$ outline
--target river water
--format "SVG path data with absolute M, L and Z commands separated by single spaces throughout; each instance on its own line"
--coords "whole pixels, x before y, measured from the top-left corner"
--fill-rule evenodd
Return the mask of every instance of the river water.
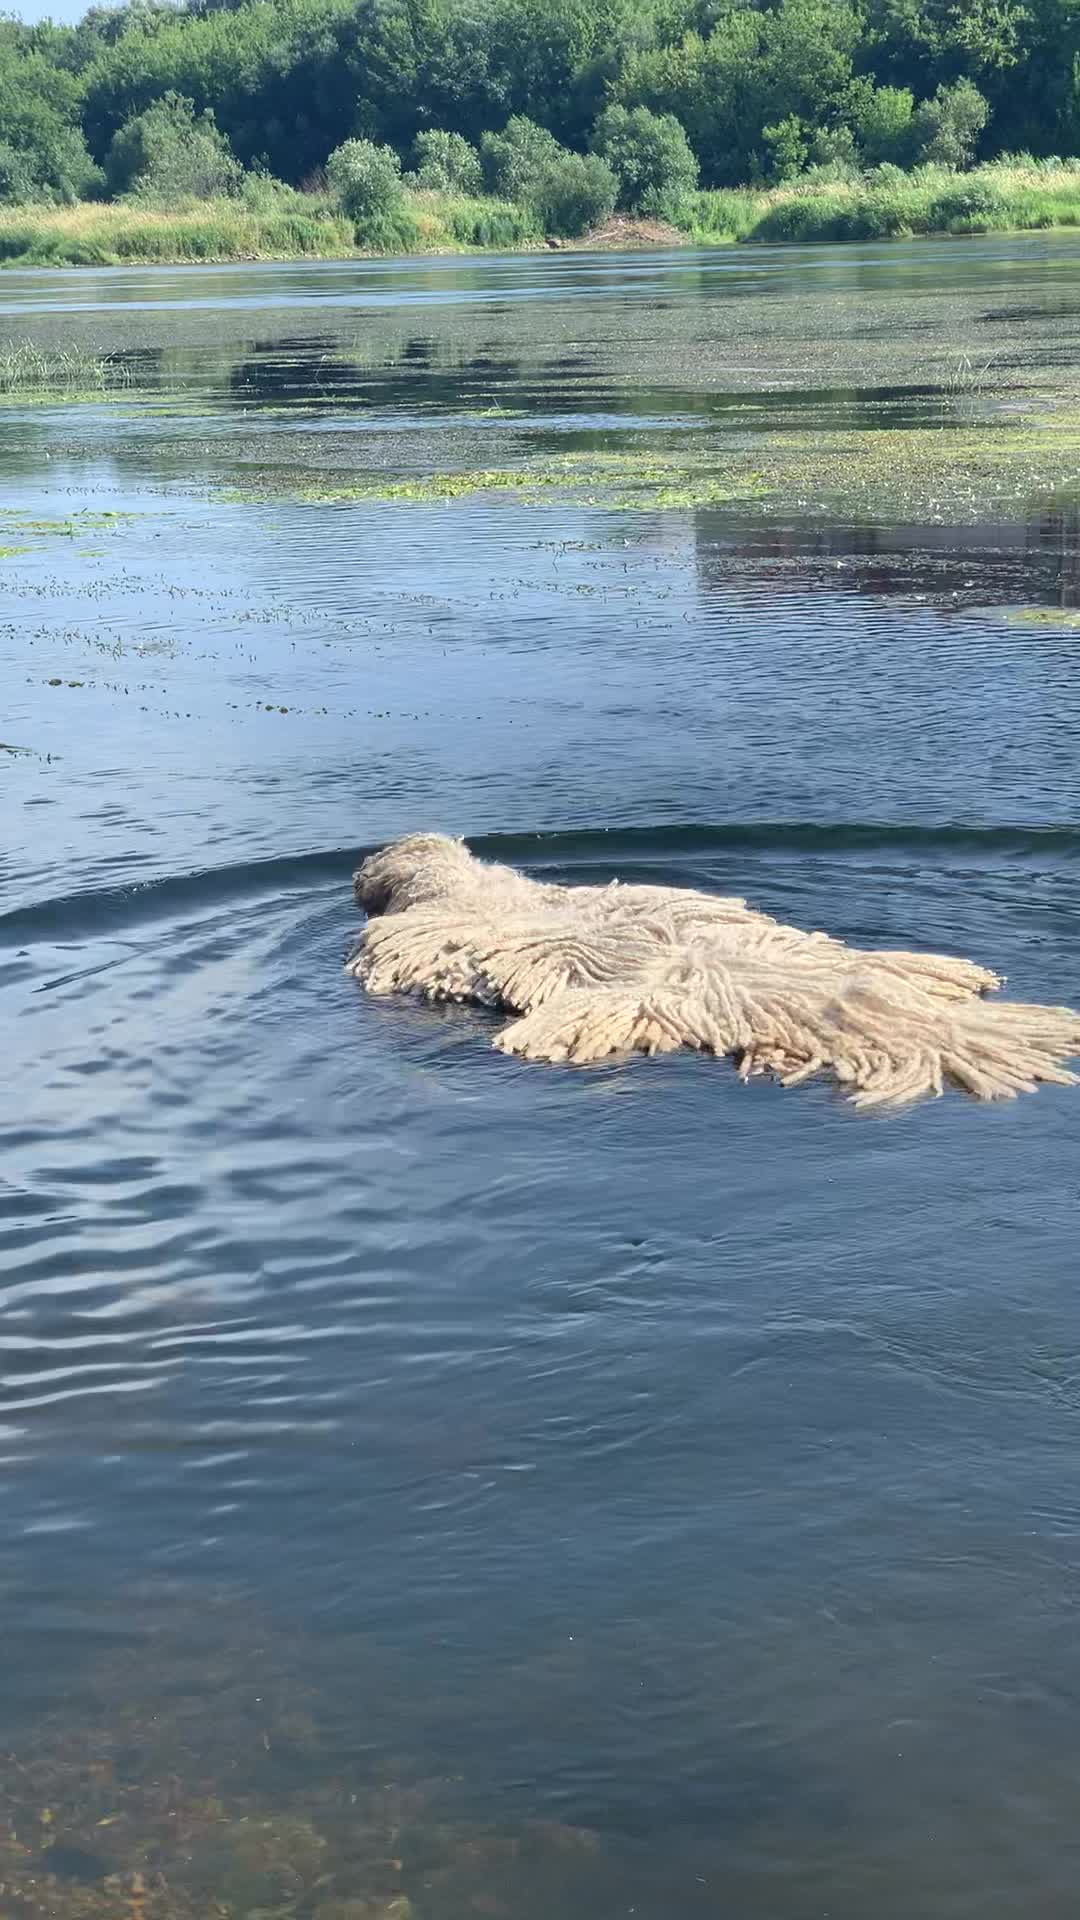
M 1076 1912 L 1080 1677 L 1080 1320 L 1076 1252 L 1080 1094 L 1063 1088 L 990 1109 L 955 1096 L 889 1117 L 857 1117 L 822 1085 L 785 1092 L 694 1056 L 567 1072 L 503 1059 L 482 1013 L 368 1000 L 343 973 L 357 854 L 410 828 L 464 832 L 479 850 L 570 881 L 620 876 L 721 889 L 857 943 L 954 949 L 998 967 L 1024 998 L 1080 999 L 1080 630 L 1052 617 L 1075 602 L 1077 527 L 1068 491 L 990 516 L 852 519 L 809 497 L 641 507 L 481 489 L 445 502 L 423 494 L 425 474 L 583 450 L 742 445 L 837 427 L 944 435 L 956 396 L 992 379 L 997 401 L 1071 377 L 1080 304 L 1080 243 L 998 239 L 864 249 L 22 274 L 0 280 L 0 332 L 108 355 L 133 392 L 11 397 L 0 415 L 0 1023 L 0 1450 L 2 1454 L 0 1871 L 14 1914 L 148 1918 L 644 1920 L 998 1920 Z

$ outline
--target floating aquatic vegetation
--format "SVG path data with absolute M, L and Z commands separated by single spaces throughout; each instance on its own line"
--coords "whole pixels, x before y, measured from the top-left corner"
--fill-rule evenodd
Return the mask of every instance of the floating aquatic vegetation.
M 1041 627 L 1072 630 L 1080 626 L 1080 609 L 1074 608 L 1039 607 L 1009 609 L 1006 616 L 1011 623 Z
M 0 532 L 9 535 L 22 544 L 0 547 L 0 558 L 32 551 L 26 541 L 54 537 L 71 539 L 91 533 L 100 534 L 117 530 L 125 523 L 138 517 L 131 513 L 109 510 L 78 509 L 64 517 L 37 517 L 6 511 L 0 514 Z
M 762 491 L 760 479 L 750 466 L 731 470 L 719 459 L 671 457 L 645 450 L 630 452 L 571 453 L 510 468 L 469 468 L 404 477 L 370 470 L 346 478 L 334 475 L 298 481 L 294 476 L 270 480 L 267 493 L 231 491 L 226 497 L 231 500 L 287 496 L 298 502 L 312 504 L 389 501 L 429 505 L 471 499 L 479 495 L 508 495 L 529 506 L 554 501 L 627 509 L 698 506 L 756 499 Z
M 946 430 L 884 428 L 774 434 L 754 452 L 766 488 L 789 507 L 843 514 L 854 519 L 908 518 L 916 522 L 973 524 L 1030 507 L 1033 503 L 1072 498 L 1080 491 L 1080 419 L 1070 412 L 1041 419 L 996 416 L 977 425 L 954 426 Z
M 1080 416 L 1068 409 L 1038 417 L 995 414 L 977 423 L 956 419 L 945 425 L 817 428 L 813 433 L 795 426 L 778 430 L 770 418 L 759 427 L 695 434 L 691 441 L 641 432 L 634 447 L 603 447 L 521 459 L 516 464 L 486 465 L 482 439 L 476 439 L 477 464 L 412 472 L 375 466 L 324 469 L 269 466 L 221 495 L 228 502 L 340 505 L 384 502 L 425 506 L 487 499 L 535 506 L 566 503 L 615 510 L 733 508 L 753 502 L 764 513 L 787 511 L 867 523 L 902 520 L 918 524 L 975 524 L 1074 499 L 1080 491 Z M 408 433 L 398 437 L 403 456 L 413 455 Z
M 956 1085 L 984 1100 L 1011 1096 L 1045 1082 L 1076 1083 L 1063 1062 L 1080 1053 L 1080 1011 L 982 999 L 1002 982 L 991 971 L 965 960 L 924 953 L 859 951 L 827 936 L 782 925 L 738 899 L 652 886 L 565 887 L 540 884 L 508 868 L 480 863 L 461 842 L 421 834 L 399 841 L 365 861 L 355 877 L 356 895 L 371 917 L 347 966 L 374 994 L 413 990 L 432 1000 L 470 1001 L 520 1016 L 496 1035 L 495 1046 L 528 1059 L 587 1063 L 619 1053 L 695 1049 L 734 1057 L 743 1078 L 768 1072 L 790 1087 L 821 1073 L 833 1079 L 859 1107 L 897 1105 Z

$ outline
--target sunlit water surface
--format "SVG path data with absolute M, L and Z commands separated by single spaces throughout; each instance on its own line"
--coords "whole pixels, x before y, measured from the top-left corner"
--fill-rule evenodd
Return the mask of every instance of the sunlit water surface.
M 655 435 L 904 420 L 929 432 L 958 327 L 1034 382 L 1073 351 L 1080 308 L 1080 246 L 1000 239 L 888 249 L 21 275 L 0 282 L 2 330 L 116 352 L 152 384 L 151 400 L 8 403 L 0 423 L 0 1014 L 0 1442 L 2 1446 L 0 1868 L 19 1915 L 264 1916 L 674 1920 L 995 1920 L 1076 1913 L 1080 1680 L 1080 1335 L 1076 1201 L 1080 1095 L 1056 1088 L 999 1110 L 950 1099 L 884 1119 L 858 1118 L 821 1085 L 787 1093 L 694 1057 L 576 1072 L 519 1065 L 491 1051 L 483 1014 L 367 1000 L 343 973 L 357 853 L 417 826 L 467 833 L 481 851 L 569 881 L 620 876 L 721 889 L 858 943 L 943 947 L 987 960 L 1027 998 L 1080 998 L 1080 631 L 1012 616 L 1075 601 L 1076 523 L 1060 500 L 1002 526 L 853 526 L 783 503 L 642 512 L 482 494 L 447 504 L 253 495 L 242 475 L 343 461 L 422 472 L 490 435 L 493 467 L 532 448 Z

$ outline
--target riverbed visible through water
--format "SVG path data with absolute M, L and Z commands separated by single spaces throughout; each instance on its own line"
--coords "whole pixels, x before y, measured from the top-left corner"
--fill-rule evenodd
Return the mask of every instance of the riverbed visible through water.
M 42 357 L 0 393 L 0 1645 L 0 1916 L 15 1920 L 1006 1920 L 1071 1918 L 1080 1887 L 1080 1304 L 1077 1201 L 1080 1090 L 983 1107 L 958 1095 L 882 1117 L 857 1115 L 822 1083 L 786 1091 L 695 1055 L 572 1071 L 503 1058 L 483 1012 L 370 999 L 344 973 L 357 857 L 396 833 L 436 827 L 545 878 L 644 880 L 721 890 L 859 945 L 941 948 L 985 961 L 1024 999 L 1080 1002 L 1080 240 L 1000 237 L 896 246 L 4 274 L 0 337 Z

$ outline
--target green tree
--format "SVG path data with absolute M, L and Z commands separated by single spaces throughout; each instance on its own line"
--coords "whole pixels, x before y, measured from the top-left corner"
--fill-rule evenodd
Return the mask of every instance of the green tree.
M 987 100 L 969 79 L 962 79 L 951 87 L 940 86 L 932 99 L 922 103 L 913 116 L 912 129 L 916 160 L 960 168 L 970 165 L 978 138 L 986 124 L 989 110 Z
M 598 154 L 579 155 L 561 146 L 550 132 L 522 116 L 513 116 L 501 133 L 487 133 L 480 142 L 485 182 L 490 192 L 532 206 L 547 233 L 573 237 L 605 219 L 615 207 L 619 184 L 611 167 Z
M 125 0 L 112 7 L 95 2 L 76 26 L 0 18 L 0 198 L 68 199 L 96 191 L 114 140 L 170 94 L 190 103 L 193 126 L 208 112 L 235 159 L 295 183 L 316 182 L 330 154 L 355 137 L 414 158 L 418 176 L 462 191 L 474 185 L 477 145 L 488 184 L 521 201 L 559 163 L 567 184 L 566 152 L 592 145 L 614 165 L 622 204 L 648 210 L 675 205 L 696 162 L 706 183 L 735 185 L 804 165 L 909 164 L 920 156 L 962 168 L 977 154 L 1024 148 L 1038 154 L 1080 152 L 1080 0 Z M 175 140 L 163 180 L 180 181 Z M 609 115 L 649 113 L 632 131 Z M 116 168 L 134 177 L 121 139 Z M 682 127 L 691 159 L 669 123 Z
M 658 115 L 643 106 L 630 109 L 614 104 L 597 120 L 592 147 L 611 166 L 618 182 L 618 205 L 627 210 L 669 219 L 683 214 L 698 183 L 698 164 L 680 122 L 671 114 Z
M 769 152 L 771 177 L 779 183 L 791 180 L 804 170 L 809 154 L 809 144 L 803 124 L 797 115 L 791 113 L 780 122 L 762 129 L 763 140 Z
M 808 165 L 820 172 L 827 171 L 836 178 L 854 177 L 860 171 L 858 151 L 854 132 L 851 126 L 842 120 L 815 130 L 808 138 Z
M 507 199 L 524 200 L 528 198 L 542 170 L 558 160 L 564 151 L 551 133 L 522 115 L 514 115 L 500 133 L 488 132 L 482 138 L 480 145 L 484 182 L 490 192 Z
M 848 0 L 784 0 L 782 5 L 765 14 L 761 72 L 757 79 L 762 110 L 773 122 L 795 112 L 808 127 L 820 124 L 842 103 L 853 74 L 853 57 L 859 45 L 862 20 Z
M 429 130 L 419 133 L 414 142 L 412 156 L 415 182 L 419 187 L 458 193 L 472 196 L 480 193 L 483 185 L 480 158 L 476 149 L 460 134 L 437 130 Z
M 608 52 L 618 41 L 642 0 L 483 0 L 488 125 L 523 114 L 551 131 L 559 141 L 582 146 L 603 103 Z
M 0 198 L 10 200 L 32 199 L 67 203 L 98 191 L 102 178 L 92 161 L 78 123 L 79 84 L 69 72 L 55 66 L 41 53 L 23 50 L 14 36 L 0 38 L 0 127 L 7 158 L 0 179 Z
M 563 150 L 544 166 L 527 197 L 528 204 L 534 206 L 547 233 L 569 237 L 577 236 L 609 217 L 616 203 L 618 184 L 615 173 L 599 155 L 581 155 Z
M 279 176 L 299 182 L 323 166 L 328 152 L 356 130 L 357 104 L 368 86 L 383 84 L 399 108 L 410 100 L 416 72 L 410 61 L 364 39 L 365 22 L 354 0 L 251 0 L 231 11 L 192 16 L 170 8 L 131 24 L 114 45 L 105 48 L 84 74 L 84 124 L 91 151 L 104 157 L 115 131 L 166 93 L 175 92 L 193 101 L 196 111 L 209 110 L 243 163 L 265 160 Z M 387 39 L 394 40 L 394 20 L 386 24 Z
M 192 100 L 169 92 L 145 111 L 132 117 L 115 135 L 107 155 L 106 176 L 113 195 L 135 195 L 142 199 L 171 203 L 187 197 L 205 198 L 238 192 L 244 172 L 209 110 L 196 116 Z
M 1080 10 L 1073 0 L 1028 0 L 1017 61 L 1010 69 L 980 73 L 980 86 L 990 103 L 995 148 L 1027 149 L 1037 154 L 1074 154 L 1080 152 L 1080 99 L 1075 83 L 1076 62 L 1080 54 Z
M 9 141 L 0 138 L 0 205 L 18 205 L 31 202 L 38 197 L 38 183 L 34 177 L 28 155 L 14 147 Z
M 977 74 L 1011 70 L 1019 62 L 1031 13 L 1023 0 L 952 0 L 947 10 L 948 23 L 945 40 L 950 52 L 960 57 Z
M 644 48 L 627 59 L 615 89 L 619 101 L 627 106 L 644 105 L 658 113 L 671 113 L 683 125 L 707 185 L 737 185 L 747 178 L 761 122 L 755 117 L 750 77 L 761 53 L 763 16 L 753 11 L 727 13 L 707 39 L 693 29 L 676 44 Z
M 380 220 L 397 212 L 405 199 L 400 160 L 392 148 L 363 139 L 351 139 L 339 146 L 327 159 L 326 170 L 329 186 L 347 215 L 358 224 Z
M 902 164 L 911 151 L 914 98 L 909 88 L 875 87 L 869 80 L 859 79 L 853 85 L 848 105 L 850 120 L 865 163 L 869 166 L 885 163 Z
M 649 48 L 627 60 L 616 91 L 625 105 L 645 104 L 657 112 L 673 113 L 684 127 L 708 185 L 739 185 L 760 172 L 766 153 L 765 127 L 775 128 L 794 115 L 808 129 L 829 123 L 840 114 L 853 77 L 853 55 L 859 43 L 860 20 L 846 0 L 785 0 L 773 9 L 730 8 L 719 17 L 707 39 L 692 31 L 676 46 Z

